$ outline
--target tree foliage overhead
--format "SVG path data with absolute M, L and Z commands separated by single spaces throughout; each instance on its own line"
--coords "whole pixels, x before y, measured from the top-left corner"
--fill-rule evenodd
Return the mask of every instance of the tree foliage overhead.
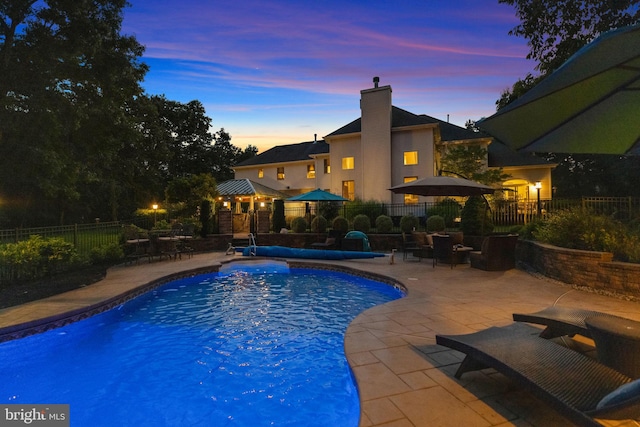
M 537 76 L 530 74 L 516 83 L 511 91 L 505 91 L 496 103 L 499 109 L 531 88 L 543 77 L 554 71 L 581 48 L 606 31 L 634 24 L 640 20 L 640 6 L 637 0 L 499 0 L 499 3 L 513 5 L 521 22 L 508 33 L 512 35 L 525 38 L 530 49 L 527 58 L 536 62 L 535 69 L 541 73 Z
M 87 221 L 97 217 L 107 220 L 126 218 L 137 209 L 163 199 L 166 189 L 173 180 L 206 174 L 219 182 L 233 177 L 232 165 L 258 151 L 250 146 L 244 151 L 230 145 L 231 136 L 223 130 L 212 134 L 210 119 L 199 101 L 184 103 L 169 100 L 160 95 L 148 95 L 143 92 L 141 83 L 148 69 L 141 59 L 144 49 L 135 38 L 120 33 L 126 0 L 0 0 L 0 228 Z

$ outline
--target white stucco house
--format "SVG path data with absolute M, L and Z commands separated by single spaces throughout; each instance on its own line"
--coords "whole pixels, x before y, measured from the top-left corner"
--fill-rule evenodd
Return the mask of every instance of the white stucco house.
M 504 194 L 519 200 L 531 200 L 537 196 L 536 182 L 541 183 L 541 198 L 550 199 L 552 195 L 551 170 L 555 165 L 529 155 L 516 153 L 487 135 L 477 132 L 422 114 L 415 114 L 392 105 L 392 87 L 379 85 L 376 77 L 373 88 L 361 90 L 361 116 L 327 135 L 322 139 L 274 147 L 235 166 L 235 177 L 249 179 L 292 196 L 320 188 L 349 199 L 374 200 L 386 203 L 418 203 L 430 199 L 411 195 L 393 194 L 388 189 L 394 185 L 438 174 L 440 155 L 448 146 L 459 144 L 478 144 L 488 149 L 486 167 L 500 167 L 512 177 L 501 185 L 512 190 Z

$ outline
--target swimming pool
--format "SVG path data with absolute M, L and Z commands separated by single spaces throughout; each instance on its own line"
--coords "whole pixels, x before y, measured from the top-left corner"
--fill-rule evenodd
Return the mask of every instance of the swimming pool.
M 284 263 L 268 263 L 229 265 L 219 272 L 174 281 L 102 314 L 49 332 L 0 344 L 0 400 L 6 403 L 69 403 L 71 425 L 236 426 L 286 425 L 291 426 L 357 426 L 359 418 L 358 394 L 342 349 L 344 333 L 350 321 L 366 308 L 402 297 L 402 292 L 389 285 L 337 272 L 289 268 Z

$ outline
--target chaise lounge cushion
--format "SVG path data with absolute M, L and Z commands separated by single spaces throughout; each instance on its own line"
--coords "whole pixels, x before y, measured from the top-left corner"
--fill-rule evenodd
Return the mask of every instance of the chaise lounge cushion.
M 612 406 L 624 403 L 631 400 L 640 398 L 640 379 L 637 379 L 621 386 L 612 392 L 603 397 L 595 408 L 599 410 Z

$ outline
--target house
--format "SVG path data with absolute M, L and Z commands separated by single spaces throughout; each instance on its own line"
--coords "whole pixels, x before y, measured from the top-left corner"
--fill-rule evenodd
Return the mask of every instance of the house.
M 512 177 L 502 185 L 510 189 L 509 197 L 527 201 L 537 196 L 536 182 L 541 183 L 541 198 L 551 198 L 551 169 L 556 166 L 541 159 L 514 152 L 488 135 L 461 127 L 423 114 L 415 114 L 392 105 L 392 90 L 390 86 L 379 86 L 378 79 L 374 77 L 374 88 L 361 90 L 361 117 L 326 135 L 324 139 L 274 147 L 233 167 L 237 178 L 247 178 L 287 194 L 294 195 L 321 188 L 349 199 L 374 200 L 386 203 L 415 203 L 432 200 L 431 198 L 391 193 L 388 189 L 398 184 L 438 174 L 440 158 L 449 146 L 461 144 L 478 144 L 488 149 L 486 167 L 500 167 Z

